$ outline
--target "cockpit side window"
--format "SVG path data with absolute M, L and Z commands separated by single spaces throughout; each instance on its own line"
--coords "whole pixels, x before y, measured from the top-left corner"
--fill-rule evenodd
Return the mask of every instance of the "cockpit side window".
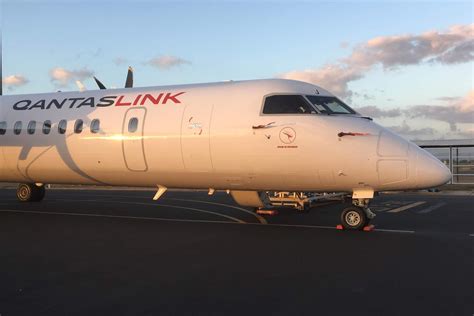
M 356 112 L 347 105 L 335 97 L 326 96 L 310 95 L 306 95 L 307 99 L 320 111 L 323 113 L 334 114 L 356 114 Z
M 316 112 L 312 106 L 307 102 L 303 96 L 297 95 L 274 95 L 266 98 L 264 103 L 263 114 L 315 114 Z

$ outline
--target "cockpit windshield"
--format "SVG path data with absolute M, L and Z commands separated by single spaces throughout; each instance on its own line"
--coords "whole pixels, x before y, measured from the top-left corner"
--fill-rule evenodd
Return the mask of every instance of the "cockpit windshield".
M 307 99 L 322 113 L 331 114 L 356 114 L 356 112 L 347 105 L 335 97 L 326 96 L 310 95 L 306 95 Z

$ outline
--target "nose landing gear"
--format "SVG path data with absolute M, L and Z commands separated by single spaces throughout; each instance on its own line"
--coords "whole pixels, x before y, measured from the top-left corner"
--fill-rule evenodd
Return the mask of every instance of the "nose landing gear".
M 367 227 L 371 219 L 375 218 L 375 214 L 370 210 L 369 205 L 370 199 L 352 199 L 353 206 L 344 209 L 341 214 L 341 222 L 344 229 L 351 230 L 362 230 Z
M 37 202 L 43 200 L 43 199 L 45 195 L 45 186 L 43 185 L 38 185 L 29 183 L 27 184 L 23 183 L 18 185 L 16 193 L 17 197 L 20 202 Z

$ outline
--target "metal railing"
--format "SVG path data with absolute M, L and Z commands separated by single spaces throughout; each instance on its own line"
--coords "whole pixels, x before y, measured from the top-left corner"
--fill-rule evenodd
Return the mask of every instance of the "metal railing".
M 430 152 L 439 159 L 450 169 L 452 176 L 450 184 L 474 184 L 474 145 L 447 146 L 432 144 L 430 145 L 421 145 L 419 146 Z

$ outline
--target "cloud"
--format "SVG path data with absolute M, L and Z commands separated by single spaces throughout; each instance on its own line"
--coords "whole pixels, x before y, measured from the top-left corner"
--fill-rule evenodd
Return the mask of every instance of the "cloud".
M 375 99 L 375 97 L 366 93 L 362 93 L 354 92 L 353 94 L 354 96 L 362 98 L 367 101 Z
M 82 81 L 93 76 L 94 72 L 85 68 L 78 70 L 69 70 L 59 67 L 57 67 L 50 70 L 50 76 L 51 80 L 56 86 L 61 87 L 65 87 L 74 82 L 78 80 Z
M 470 40 L 463 43 L 447 51 L 441 55 L 432 60 L 444 64 L 453 64 L 467 62 L 474 60 L 474 40 Z
M 418 64 L 425 61 L 444 63 L 449 64 L 467 62 L 474 59 L 474 48 L 472 45 L 474 38 L 474 24 L 469 25 L 456 25 L 451 27 L 445 32 L 432 31 L 423 33 L 419 35 L 403 35 L 379 37 L 370 40 L 366 43 L 356 47 L 351 56 L 344 61 L 349 64 L 355 64 L 367 66 L 372 66 L 376 64 L 380 64 L 386 69 L 391 69 L 398 66 Z
M 465 97 L 454 103 L 454 106 L 460 110 L 462 112 L 466 113 L 470 112 L 474 112 L 474 90 L 471 90 Z M 472 122 L 474 123 L 474 119 Z
M 280 77 L 286 79 L 293 79 L 313 83 L 321 86 L 335 94 L 344 97 L 352 96 L 352 92 L 348 88 L 348 83 L 362 78 L 365 71 L 359 68 L 341 64 L 329 64 L 317 69 L 310 69 L 299 71 L 288 72 L 279 76 Z
M 1 79 L 3 80 L 2 81 L 2 83 L 7 89 L 12 90 L 15 88 L 25 85 L 30 81 L 25 77 L 21 75 L 12 75 Z
M 418 138 L 429 138 L 434 135 L 436 134 L 436 130 L 430 127 L 415 129 L 409 126 L 409 124 L 405 121 L 403 121 L 402 125 L 387 127 L 391 130 L 397 133 L 407 137 L 411 139 Z
M 451 131 L 457 131 L 456 123 L 467 123 L 472 122 L 472 117 L 470 118 L 463 113 L 456 110 L 456 108 L 448 106 L 432 105 L 416 105 L 411 107 L 405 112 L 409 117 L 414 118 L 420 117 L 425 118 L 432 119 L 445 122 L 449 124 Z
M 455 96 L 457 97 L 445 96 L 436 98 L 436 100 L 442 101 L 447 103 L 447 105 L 450 105 L 455 107 L 462 111 L 467 112 L 474 111 L 474 90 L 470 90 L 467 95 L 463 97 L 461 97 Z
M 460 139 L 473 139 L 474 137 L 474 131 L 461 131 L 456 134 L 455 133 L 455 138 Z
M 422 117 L 436 120 L 448 123 L 452 132 L 457 131 L 457 124 L 460 123 L 474 124 L 474 90 L 471 90 L 465 97 L 454 100 L 448 105 L 415 105 L 404 111 L 407 116 L 412 117 Z
M 474 60 L 474 24 L 468 25 L 456 25 L 443 32 L 435 31 L 426 32 L 418 35 L 402 35 L 377 37 L 355 46 L 350 55 L 335 62 L 318 68 L 296 71 L 291 71 L 278 76 L 282 78 L 300 80 L 320 85 L 325 88 L 342 97 L 349 97 L 353 94 L 348 87 L 348 83 L 362 78 L 371 70 L 379 65 L 388 71 L 404 66 L 426 63 L 454 64 L 468 62 Z
M 119 66 L 129 63 L 129 60 L 125 58 L 121 57 L 118 57 L 113 60 L 113 62 L 118 66 Z
M 470 90 L 465 97 L 442 97 L 437 99 L 445 102 L 445 105 L 435 105 L 431 104 L 419 105 L 412 105 L 404 108 L 403 110 L 399 108 L 384 109 L 374 105 L 361 107 L 355 109 L 360 113 L 366 116 L 377 118 L 396 118 L 398 117 L 410 120 L 417 118 L 423 118 L 448 123 L 451 132 L 461 135 L 472 133 L 474 129 L 474 90 Z M 403 130 L 399 130 L 395 127 L 391 128 L 405 135 L 415 136 L 422 133 L 428 134 L 428 129 L 413 130 L 408 128 L 408 124 L 404 121 L 407 126 L 403 126 Z M 467 124 L 472 127 L 463 130 L 459 129 L 458 124 Z
M 441 101 L 446 102 L 451 102 L 459 100 L 459 97 L 444 96 L 442 97 L 438 97 L 435 99 Z
M 153 66 L 163 70 L 167 70 L 173 67 L 174 67 L 186 64 L 191 64 L 191 62 L 187 60 L 183 59 L 179 57 L 169 55 L 166 55 L 162 56 L 153 58 L 146 62 L 144 63 L 147 65 Z
M 367 116 L 375 118 L 385 118 L 383 117 L 389 118 L 398 117 L 402 115 L 402 111 L 399 109 L 390 109 L 388 110 L 382 109 L 376 106 L 366 106 L 355 109 L 357 110 L 357 111 L 365 116 Z

